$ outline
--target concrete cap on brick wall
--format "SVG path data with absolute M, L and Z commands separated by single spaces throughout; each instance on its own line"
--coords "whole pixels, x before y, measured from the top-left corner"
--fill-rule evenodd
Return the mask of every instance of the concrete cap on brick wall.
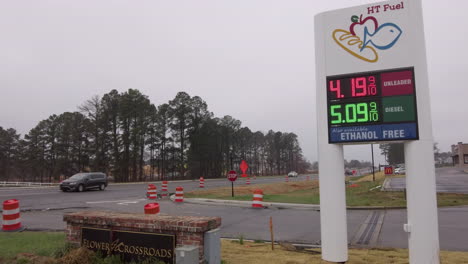
M 121 228 L 135 228 L 151 230 L 160 230 L 190 232 L 205 232 L 220 227 L 221 223 L 221 217 L 187 216 L 177 216 L 161 214 L 151 215 L 128 213 L 105 212 L 101 211 L 82 211 L 80 212 L 69 213 L 64 215 L 63 219 L 66 223 L 94 226 L 118 226 Z

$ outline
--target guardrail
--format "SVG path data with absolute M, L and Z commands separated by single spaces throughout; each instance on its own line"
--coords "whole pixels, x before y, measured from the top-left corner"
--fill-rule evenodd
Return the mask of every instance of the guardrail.
M 60 184 L 58 183 L 49 183 L 31 182 L 16 182 L 0 181 L 0 187 L 28 187 L 47 186 L 56 186 Z

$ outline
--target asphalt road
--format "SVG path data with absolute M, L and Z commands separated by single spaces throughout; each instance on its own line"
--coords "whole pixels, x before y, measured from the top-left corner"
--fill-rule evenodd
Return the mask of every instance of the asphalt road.
M 437 192 L 455 193 L 459 193 L 468 194 L 468 174 L 461 169 L 452 167 L 445 168 L 436 168 L 436 186 Z M 389 188 L 396 190 L 402 190 L 406 188 L 406 183 L 405 178 L 392 178 L 390 181 Z
M 55 188 L 30 188 L 0 189 L 0 201 L 14 198 L 20 200 L 22 223 L 31 230 L 65 230 L 65 224 L 62 220 L 64 213 L 85 210 L 92 210 L 137 213 L 143 213 L 143 207 L 148 201 L 145 196 L 147 184 L 112 184 L 104 191 L 89 191 L 81 193 L 71 192 L 64 193 Z M 162 214 L 174 215 L 215 216 L 222 217 L 222 236 L 224 237 L 269 240 L 269 217 L 273 217 L 275 240 L 313 244 L 320 244 L 320 212 L 312 210 L 296 209 L 258 209 L 221 205 L 206 205 L 185 203 L 176 204 L 167 199 L 159 201 Z M 351 245 L 359 247 L 393 247 L 404 248 L 408 246 L 407 235 L 403 230 L 403 225 L 406 221 L 406 210 L 347 210 L 348 224 L 348 239 Z M 439 209 L 439 228 L 441 249 L 468 251 L 468 207 Z M 169 183 L 169 188 L 172 193 L 176 186 L 183 186 L 186 191 L 198 189 L 198 181 L 184 181 L 186 182 Z M 230 186 L 230 182 L 224 180 L 207 180 L 205 184 L 206 188 L 213 188 L 221 186 Z M 282 182 L 285 178 L 258 178 L 254 183 Z M 305 175 L 293 180 L 301 181 L 305 180 Z M 245 184 L 241 180 L 238 184 Z

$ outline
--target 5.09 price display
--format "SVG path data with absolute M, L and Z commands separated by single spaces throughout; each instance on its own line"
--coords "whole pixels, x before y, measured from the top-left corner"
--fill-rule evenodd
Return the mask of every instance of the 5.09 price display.
M 380 122 L 381 118 L 379 111 L 380 107 L 380 102 L 376 100 L 372 101 L 368 101 L 354 102 L 343 103 L 329 104 L 329 110 L 330 118 L 329 118 L 331 125 L 346 124 L 354 124 L 371 123 Z

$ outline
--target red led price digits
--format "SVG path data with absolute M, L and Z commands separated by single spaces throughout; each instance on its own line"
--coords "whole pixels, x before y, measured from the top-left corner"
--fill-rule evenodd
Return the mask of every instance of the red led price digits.
M 351 96 L 354 97 L 359 97 L 375 95 L 377 94 L 377 89 L 375 83 L 375 77 L 373 76 L 369 76 L 368 78 L 364 77 L 350 78 L 351 84 Z M 369 82 L 368 84 L 366 83 Z
M 367 95 L 366 86 L 366 78 L 364 77 L 360 77 L 356 78 L 351 78 L 351 85 L 352 97 L 356 97 L 365 96 Z
M 376 95 L 377 93 L 377 88 L 375 82 L 376 81 L 374 76 L 369 76 L 368 78 L 369 84 L 367 88 L 368 90 L 368 94 L 371 95 Z
M 335 92 L 336 94 L 336 98 L 343 98 L 344 96 L 341 92 L 341 81 L 337 79 L 335 85 L 333 81 L 330 81 L 329 84 L 329 88 L 331 92 Z
M 366 77 L 359 77 L 340 79 L 334 80 L 330 80 L 328 87 L 330 92 L 330 96 L 334 99 L 341 99 L 358 97 L 373 96 L 377 95 L 376 76 L 368 76 Z M 343 86 L 341 85 L 343 81 Z

